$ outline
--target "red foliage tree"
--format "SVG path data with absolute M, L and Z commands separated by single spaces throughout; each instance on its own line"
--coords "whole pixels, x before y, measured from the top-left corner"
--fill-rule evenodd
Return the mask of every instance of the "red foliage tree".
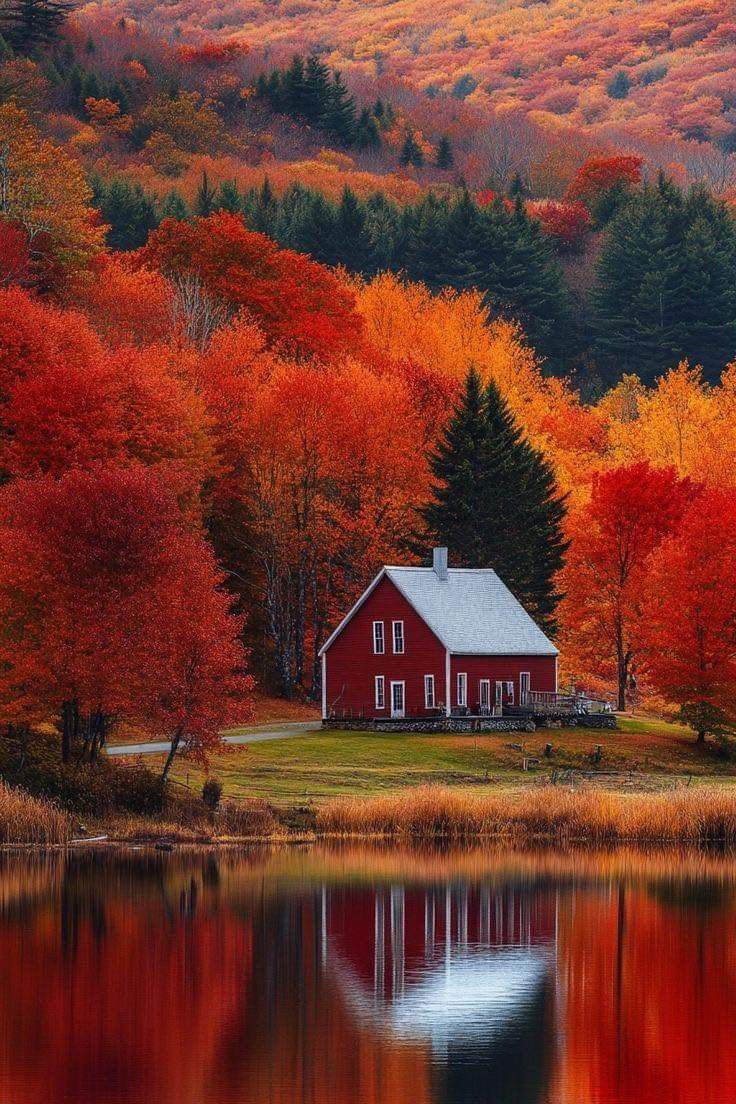
M 633 155 L 614 155 L 612 156 L 592 156 L 585 161 L 577 171 L 566 192 L 565 199 L 571 202 L 578 200 L 590 207 L 604 191 L 619 186 L 636 186 L 641 183 L 643 158 Z
M 669 701 L 684 707 L 683 714 L 698 734 L 698 742 L 704 742 L 706 732 L 716 728 L 721 717 L 731 722 L 736 718 L 736 491 L 709 489 L 702 492 L 688 507 L 677 529 L 655 552 L 649 581 L 647 616 L 642 628 L 650 677 L 655 688 Z
M 647 590 L 653 553 L 661 542 L 675 531 L 688 504 L 697 492 L 691 481 L 679 479 L 673 469 L 654 469 L 644 462 L 607 471 L 594 479 L 589 502 L 569 514 L 571 545 L 560 584 L 565 596 L 560 611 L 566 661 L 588 676 L 616 682 L 619 710 L 626 709 L 626 690 L 636 661 L 641 655 L 643 629 L 649 616 Z
M 557 251 L 575 253 L 582 249 L 591 224 L 589 213 L 582 202 L 565 202 L 549 200 L 527 203 L 527 210 L 532 217 L 538 219 L 546 236 L 550 238 Z
M 0 701 L 9 715 L 16 716 L 20 701 L 28 717 L 61 718 L 63 754 L 68 758 L 75 742 L 81 739 L 83 752 L 94 758 L 114 720 L 128 718 L 148 728 L 153 722 L 201 753 L 215 741 L 217 725 L 229 721 L 239 698 L 246 706 L 249 682 L 242 677 L 245 657 L 237 641 L 241 626 L 218 591 L 222 581 L 206 541 L 187 527 L 178 506 L 176 491 L 159 471 L 142 467 L 101 467 L 88 471 L 74 470 L 55 480 L 49 476 L 8 484 L 0 499 L 0 551 L 4 568 L 0 586 Z
M 221 212 L 190 223 L 167 219 L 150 235 L 148 243 L 138 254 L 139 262 L 174 278 L 192 275 L 199 277 L 208 291 L 234 310 L 244 309 L 256 319 L 266 335 L 288 352 L 300 355 L 326 356 L 354 347 L 360 335 L 361 323 L 355 312 L 352 292 L 328 269 L 300 254 L 281 249 L 265 236 L 248 230 L 241 217 Z
M 6 219 L 0 218 L 0 287 L 16 284 L 24 285 L 32 282 L 33 276 L 28 234 L 23 226 Z

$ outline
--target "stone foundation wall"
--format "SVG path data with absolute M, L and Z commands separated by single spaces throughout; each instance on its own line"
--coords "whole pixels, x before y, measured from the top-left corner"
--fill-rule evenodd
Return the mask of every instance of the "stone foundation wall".
M 468 717 L 408 718 L 394 720 L 352 719 L 331 718 L 322 721 L 323 728 L 346 731 L 411 732 L 422 733 L 473 733 L 534 731 L 536 727 L 559 726 L 576 726 L 600 729 L 616 729 L 616 717 L 611 714 L 593 714 L 584 716 L 528 717 L 495 717 L 473 718 Z
M 322 721 L 322 728 L 353 731 L 440 733 L 503 732 L 534 731 L 534 722 L 523 718 L 485 718 L 478 720 L 461 717 L 444 718 L 407 718 L 400 720 L 350 720 L 330 719 Z

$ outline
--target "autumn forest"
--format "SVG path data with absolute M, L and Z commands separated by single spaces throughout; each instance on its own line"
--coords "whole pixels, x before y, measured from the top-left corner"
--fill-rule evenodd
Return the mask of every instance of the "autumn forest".
M 557 637 L 562 682 L 608 695 L 622 708 L 645 703 L 682 718 L 698 736 L 725 738 L 736 718 L 736 29 L 723 0 L 590 3 L 585 17 L 567 0 L 541 5 L 440 4 L 371 5 L 323 0 L 290 5 L 112 2 L 75 7 L 64 0 L 0 0 L 0 713 L 15 732 L 56 725 L 65 757 L 76 747 L 93 759 L 116 727 L 162 736 L 204 754 L 224 726 L 248 721 L 256 691 L 315 702 L 320 694 L 319 648 L 382 563 L 424 561 L 439 538 L 457 565 L 471 562 L 463 528 L 441 512 L 443 489 L 478 460 L 489 434 L 509 445 L 459 502 L 467 517 L 506 537 L 473 544 L 499 569 L 508 561 L 515 591 Z

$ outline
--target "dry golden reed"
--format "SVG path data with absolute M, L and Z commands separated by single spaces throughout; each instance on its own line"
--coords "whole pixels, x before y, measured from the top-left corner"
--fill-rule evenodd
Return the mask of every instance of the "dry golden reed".
M 736 844 L 736 789 L 706 787 L 655 794 L 621 794 L 591 788 L 573 789 L 547 786 L 530 790 L 476 793 L 444 787 L 423 787 L 379 797 L 342 799 L 324 806 L 318 813 L 318 831 L 342 834 L 387 835 L 419 838 L 493 836 L 552 838 L 560 841 L 587 840 L 592 842 L 625 841 L 698 841 L 715 840 Z
M 0 844 L 65 844 L 70 840 L 72 832 L 71 817 L 51 803 L 31 796 L 22 790 L 10 787 L 0 780 Z

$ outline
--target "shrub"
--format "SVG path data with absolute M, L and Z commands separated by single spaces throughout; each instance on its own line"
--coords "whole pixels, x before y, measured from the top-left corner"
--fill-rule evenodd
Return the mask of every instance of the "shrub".
M 45 844 L 65 844 L 71 837 L 71 818 L 51 802 L 39 800 L 20 789 L 13 788 L 0 780 L 0 843 Z
M 209 776 L 203 784 L 202 793 L 202 799 L 205 806 L 213 815 L 219 805 L 222 794 L 222 785 L 219 780 Z
M 268 836 L 277 833 L 281 827 L 272 807 L 264 800 L 256 799 L 245 802 L 224 802 L 220 808 L 217 821 L 217 830 L 219 835 L 248 836 Z

